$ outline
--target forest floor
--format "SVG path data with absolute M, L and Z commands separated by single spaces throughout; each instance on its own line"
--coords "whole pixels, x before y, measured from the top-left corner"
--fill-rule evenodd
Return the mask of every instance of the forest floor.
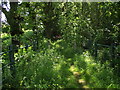
M 70 68 L 70 70 L 73 74 L 73 75 L 75 78 L 76 82 L 78 85 L 78 87 L 85 90 L 89 88 L 87 85 L 87 82 L 81 78 L 81 76 L 80 72 L 79 72 L 75 70 L 75 66 L 73 64 Z

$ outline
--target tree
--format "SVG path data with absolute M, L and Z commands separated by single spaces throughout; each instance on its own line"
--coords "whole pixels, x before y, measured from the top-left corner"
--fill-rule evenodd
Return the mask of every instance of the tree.
M 18 15 L 17 10 L 18 4 L 18 0 L 15 1 L 17 2 L 10 2 L 10 10 L 8 11 L 6 11 L 6 8 L 2 7 L 2 11 L 5 15 L 7 19 L 7 21 L 10 26 L 10 33 L 12 37 L 12 43 L 13 45 L 17 45 L 18 43 L 15 42 L 17 41 L 15 37 L 16 36 L 18 36 L 22 34 L 23 32 L 21 29 L 20 24 L 21 20 L 24 20 Z M 4 6 L 4 4 L 7 2 L 2 2 Z
M 58 3 L 54 3 L 50 2 L 46 3 L 45 1 L 43 9 L 43 16 L 42 21 L 44 25 L 45 30 L 44 31 L 44 35 L 48 38 L 52 40 L 55 40 L 55 37 L 61 35 L 60 26 L 59 22 L 58 24 L 59 18 L 60 13 L 61 15 L 60 11 L 57 11 L 60 10 L 60 8 L 56 8 L 58 7 L 56 6 L 60 4 Z M 57 10 L 55 9 L 59 9 Z

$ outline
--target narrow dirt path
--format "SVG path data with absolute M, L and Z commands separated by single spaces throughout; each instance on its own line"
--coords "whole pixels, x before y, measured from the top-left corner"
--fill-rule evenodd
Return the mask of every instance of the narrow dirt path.
M 73 64 L 70 68 L 70 70 L 73 74 L 75 78 L 77 83 L 78 83 L 79 87 L 80 88 L 85 90 L 90 88 L 88 87 L 86 81 L 82 79 L 81 80 L 81 76 L 80 72 L 76 71 L 75 72 L 75 68 Z

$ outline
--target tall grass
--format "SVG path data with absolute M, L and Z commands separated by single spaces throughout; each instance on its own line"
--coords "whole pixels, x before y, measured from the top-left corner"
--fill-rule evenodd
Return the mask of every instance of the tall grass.
M 107 62 L 103 64 L 102 64 L 98 61 L 96 61 L 92 58 L 88 52 L 86 52 L 81 55 L 77 55 L 74 57 L 75 61 L 74 63 L 77 68 L 78 68 L 81 73 L 82 78 L 85 79 L 90 88 L 120 88 L 120 84 L 119 82 L 120 78 L 119 77 L 114 75 L 113 70 L 114 69 L 109 67 L 109 63 Z

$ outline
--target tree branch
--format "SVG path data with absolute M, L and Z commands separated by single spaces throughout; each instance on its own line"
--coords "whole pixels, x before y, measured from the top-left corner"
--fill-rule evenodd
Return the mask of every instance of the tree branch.
M 7 17 L 8 13 L 5 8 L 4 9 L 1 5 L 0 8 L 5 15 L 6 15 Z

